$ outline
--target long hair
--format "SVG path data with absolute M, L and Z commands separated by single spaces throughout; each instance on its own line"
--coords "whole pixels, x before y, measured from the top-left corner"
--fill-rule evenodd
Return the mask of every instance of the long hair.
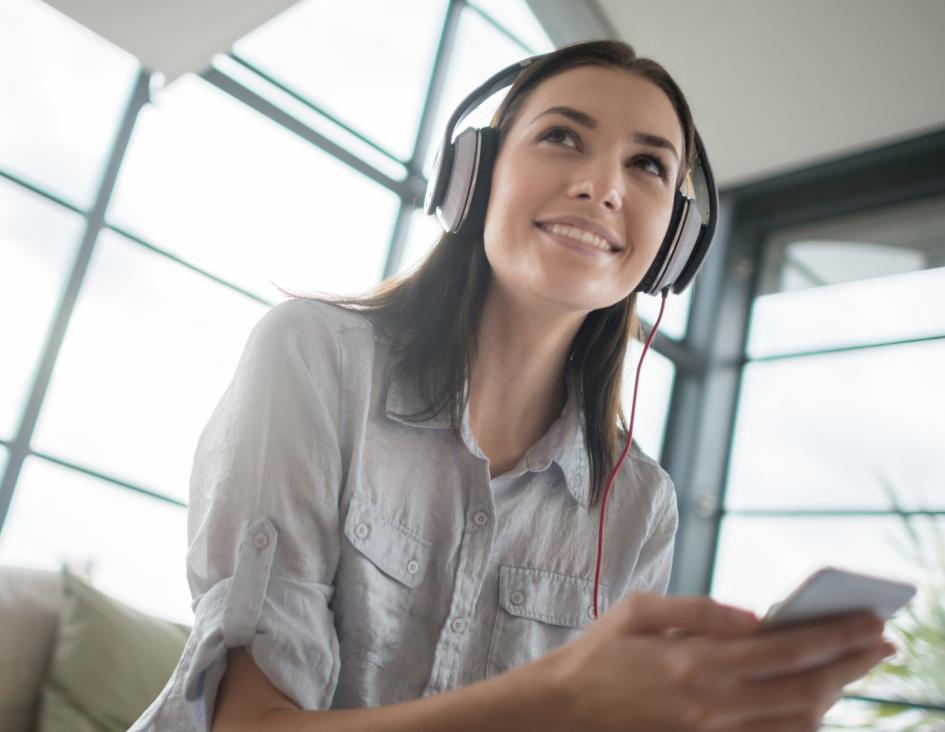
M 331 303 L 364 313 L 390 344 L 394 358 L 393 377 L 409 379 L 425 406 L 418 413 L 399 416 L 419 422 L 447 410 L 453 429 L 458 436 L 467 399 L 466 385 L 476 358 L 481 313 L 492 274 L 483 243 L 484 214 L 477 220 L 468 222 L 459 234 L 442 233 L 426 259 L 410 272 L 384 281 L 373 292 L 359 296 L 319 296 Z M 598 503 L 627 428 L 620 400 L 624 359 L 631 337 L 639 337 L 635 292 L 617 303 L 588 313 L 572 343 L 564 373 L 576 389 L 585 421 L 585 446 L 589 455 L 591 503 Z M 638 57 L 630 44 L 608 40 L 575 44 L 547 54 L 529 65 L 516 79 L 493 118 L 492 125 L 498 130 L 500 147 L 526 96 L 543 81 L 570 68 L 589 65 L 619 68 L 639 75 L 660 87 L 672 102 L 682 127 L 685 147 L 678 185 L 693 162 L 694 126 L 685 96 L 664 68 L 653 60 Z

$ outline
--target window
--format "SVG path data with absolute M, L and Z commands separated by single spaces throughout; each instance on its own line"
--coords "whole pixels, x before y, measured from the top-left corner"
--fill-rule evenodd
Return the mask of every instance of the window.
M 191 460 L 198 436 L 231 376 L 250 330 L 266 309 L 259 303 L 116 234 L 107 231 L 99 241 L 65 340 L 33 438 L 34 449 L 186 502 Z
M 138 69 L 134 59 L 43 3 L 35 0 L 6 0 L 0 7 L 0 96 L 5 102 L 0 118 L 0 168 L 24 177 L 83 208 L 90 208 L 111 145 Z
M 397 203 L 396 196 L 197 77 L 186 76 L 162 92 L 156 104 L 143 109 L 137 124 L 109 212 L 110 221 L 184 260 L 270 300 L 282 299 L 279 287 L 289 290 L 351 292 L 366 290 L 381 278 Z
M 183 622 L 192 622 L 185 570 L 186 536 L 186 511 L 182 508 L 32 456 L 24 466 L 8 519 L 0 536 L 0 562 L 55 570 L 65 562 L 90 576 L 105 591 L 141 610 Z
M 424 171 L 429 173 L 449 117 L 466 95 L 493 74 L 529 55 L 522 43 L 502 32 L 484 16 L 467 6 L 462 13 L 454 53 L 450 60 L 448 73 L 441 104 L 436 115 L 431 144 L 426 152 Z M 504 90 L 497 93 L 487 100 L 463 122 L 461 126 L 483 126 L 488 124 L 504 94 Z
M 288 291 L 351 293 L 369 289 L 385 275 L 419 261 L 439 234 L 436 223 L 418 213 L 413 189 L 404 181 L 439 141 L 435 131 L 425 149 L 414 149 L 423 115 L 442 124 L 459 98 L 494 70 L 533 52 L 552 48 L 523 1 L 473 5 L 445 0 L 303 1 L 245 37 L 201 75 L 187 75 L 162 89 L 152 84 L 150 102 L 134 92 L 141 73 L 134 59 L 38 0 L 10 0 L 0 10 L 0 92 L 11 104 L 0 122 L 0 306 L 7 315 L 0 326 L 6 354 L 0 367 L 0 469 L 14 488 L 6 515 L 0 515 L 0 561 L 56 569 L 64 560 L 88 571 L 103 589 L 144 610 L 186 622 L 192 617 L 184 570 L 187 486 L 196 438 L 230 379 L 252 324 Z M 445 58 L 445 90 L 437 109 L 424 110 L 435 58 L 447 23 L 458 22 L 457 35 Z M 391 257 L 395 220 L 408 218 L 403 257 Z M 102 172 L 110 159 L 119 165 L 114 191 L 102 189 Z M 52 376 L 40 377 L 39 365 L 47 340 Z M 131 139 L 124 148 L 115 141 L 122 124 L 132 125 Z M 39 414 L 25 415 L 24 406 L 31 391 L 39 400 Z M 103 221 L 91 208 L 99 198 L 107 205 Z M 50 331 L 54 320 L 67 324 L 64 333 Z M 19 431 L 28 442 L 13 444 Z
M 646 454 L 658 461 L 661 454 L 667 416 L 675 373 L 675 366 L 671 360 L 651 347 L 644 358 L 637 398 L 637 407 L 633 433 L 633 439 Z M 628 427 L 630 423 L 634 381 L 643 343 L 633 342 L 625 359 L 621 404 Z
M 700 285 L 697 279 L 693 284 L 680 294 L 672 294 L 668 296 L 659 332 L 664 335 L 677 340 L 685 337 L 693 290 Z M 655 323 L 659 313 L 661 296 L 638 294 L 637 299 L 638 316 L 648 327 Z
M 0 324 L 0 339 L 4 344 L 4 355 L 0 362 L 0 440 L 13 438 L 56 307 L 78 249 L 83 223 L 80 216 L 61 206 L 51 203 L 30 191 L 0 178 L 0 310 L 4 314 Z
M 939 590 L 933 581 L 945 531 L 945 422 L 942 418 L 942 377 L 945 367 L 945 199 L 874 209 L 865 213 L 772 231 L 765 240 L 765 262 L 752 308 L 712 589 L 716 598 L 762 611 L 784 597 L 806 574 L 825 564 L 913 581 L 920 588 L 914 606 L 922 606 Z M 886 699 L 891 691 L 883 685 L 859 689 L 865 694 Z M 859 711 L 849 703 L 836 711 L 851 720 Z M 940 705 L 943 699 L 912 699 Z
M 331 114 L 355 128 L 403 161 L 410 157 L 447 4 L 441 0 L 361 0 L 357 2 L 333 2 L 329 0 L 309 0 L 295 5 L 246 37 L 235 45 L 233 54 L 250 62 Z

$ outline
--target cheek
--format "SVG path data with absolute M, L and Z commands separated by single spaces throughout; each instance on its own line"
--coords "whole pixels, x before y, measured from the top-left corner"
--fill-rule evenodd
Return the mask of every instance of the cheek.
M 507 247 L 524 233 L 518 229 L 530 224 L 528 203 L 521 195 L 522 187 L 497 170 L 493 177 L 484 223 L 484 240 L 487 256 Z
M 646 251 L 652 261 L 661 246 L 668 231 L 672 215 L 674 199 L 670 198 L 669 200 L 663 199 L 653 205 L 651 214 L 645 218 L 640 233 L 644 250 Z

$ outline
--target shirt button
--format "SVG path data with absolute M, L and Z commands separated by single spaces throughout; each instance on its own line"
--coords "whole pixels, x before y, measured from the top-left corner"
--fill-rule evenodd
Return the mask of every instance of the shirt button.
M 594 607 L 592 605 L 588 607 L 587 614 L 590 619 L 593 620 L 595 619 Z
M 262 533 L 258 534 L 253 537 L 253 544 L 255 548 L 261 550 L 267 547 L 269 543 L 269 539 L 267 535 Z
M 520 591 L 516 590 L 511 593 L 510 598 L 511 603 L 515 605 L 521 605 L 524 601 L 524 594 Z
M 365 539 L 368 535 L 370 531 L 368 526 L 362 522 L 355 527 L 355 533 L 357 537 L 361 539 Z
M 488 521 L 487 515 L 483 512 L 477 512 L 474 516 L 474 522 L 479 526 L 484 526 Z
M 416 574 L 419 568 L 419 563 L 415 560 L 410 560 L 407 564 L 407 572 L 412 575 Z
M 451 623 L 451 629 L 456 633 L 462 633 L 465 629 L 466 625 L 465 621 L 461 618 L 454 618 Z

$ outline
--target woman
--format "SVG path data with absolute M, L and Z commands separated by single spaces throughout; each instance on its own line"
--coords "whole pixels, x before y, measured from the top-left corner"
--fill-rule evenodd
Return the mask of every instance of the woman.
M 495 118 L 499 146 L 490 181 L 481 181 L 459 234 L 445 234 L 420 269 L 369 297 L 322 302 L 297 299 L 274 308 L 255 329 L 235 376 L 200 440 L 192 480 L 188 572 L 195 599 L 195 628 L 175 674 L 134 729 L 297 730 L 810 730 L 848 683 L 889 653 L 878 620 L 867 615 L 763 636 L 753 615 L 700 598 L 665 598 L 677 515 L 672 485 L 663 470 L 634 447 L 613 484 L 600 586 L 601 618 L 594 584 L 597 530 L 606 478 L 624 437 L 619 405 L 620 373 L 634 318 L 635 292 L 655 260 L 672 218 L 675 195 L 693 161 L 695 132 L 683 95 L 662 68 L 620 43 L 599 42 L 569 47 L 534 61 L 516 81 Z

